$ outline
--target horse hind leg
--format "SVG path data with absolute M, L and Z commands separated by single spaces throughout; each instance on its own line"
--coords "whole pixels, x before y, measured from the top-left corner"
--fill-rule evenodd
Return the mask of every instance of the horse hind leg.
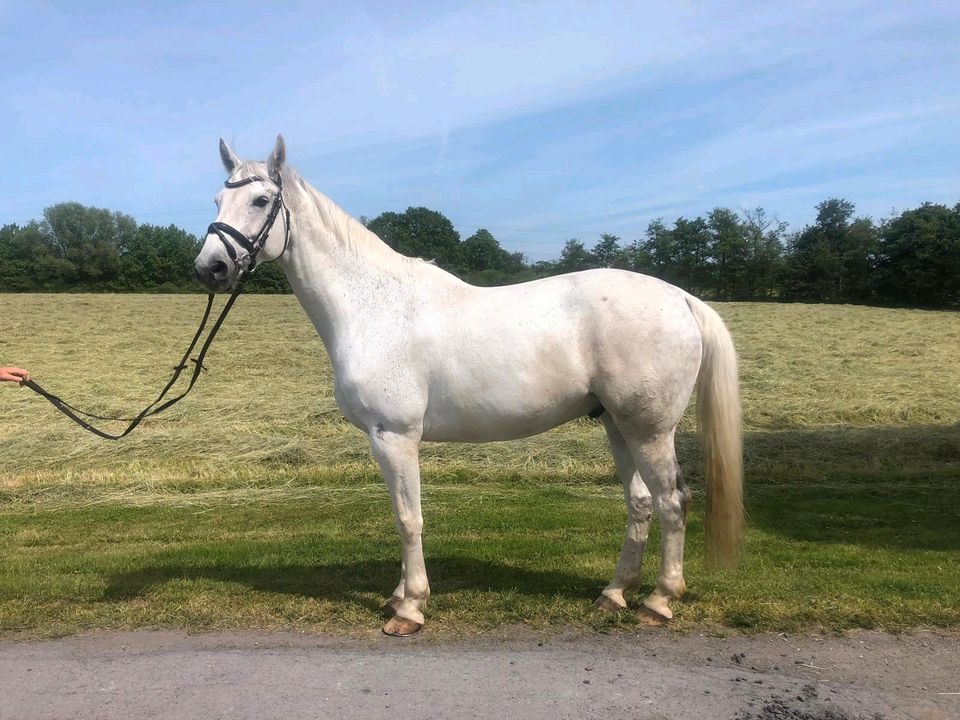
M 687 506 L 689 497 L 687 489 L 680 477 L 674 443 L 674 430 L 643 440 L 633 440 L 627 436 L 627 442 L 640 472 L 652 496 L 653 505 L 661 524 L 661 561 L 655 588 L 644 600 L 641 614 L 641 618 L 658 622 L 671 619 L 673 614 L 668 603 L 683 596 L 687 590 L 683 575 L 683 560 Z
M 653 505 L 652 497 L 639 472 L 627 443 L 609 413 L 604 413 L 602 420 L 606 428 L 613 458 L 623 487 L 628 517 L 622 549 L 613 578 L 594 603 L 597 608 L 611 612 L 616 612 L 627 608 L 624 592 L 639 587 L 643 557 L 648 535 Z

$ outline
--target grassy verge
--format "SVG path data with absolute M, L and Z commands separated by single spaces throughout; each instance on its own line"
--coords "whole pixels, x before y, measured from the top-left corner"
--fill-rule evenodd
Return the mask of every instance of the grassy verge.
M 273 479 L 224 481 L 201 487 L 175 484 L 75 484 L 70 491 L 52 484 L 7 491 L 0 515 L 0 634 L 55 635 L 89 629 L 173 626 L 188 628 L 290 628 L 354 634 L 377 629 L 379 605 L 392 588 L 398 572 L 398 547 L 386 492 L 370 467 L 343 474 L 274 471 Z M 883 481 L 859 477 L 856 466 L 815 478 L 811 467 L 794 468 L 794 479 L 760 477 L 769 463 L 751 464 L 748 504 L 751 520 L 743 565 L 731 574 L 704 568 L 700 505 L 691 517 L 686 561 L 691 594 L 677 609 L 675 626 L 680 629 L 719 626 L 750 630 L 960 627 L 959 486 L 950 472 L 919 478 L 904 470 Z M 430 626 L 437 634 L 476 632 L 518 623 L 537 628 L 573 626 L 605 631 L 635 627 L 633 615 L 611 618 L 594 613 L 589 603 L 609 579 L 618 550 L 624 510 L 612 473 L 561 478 L 534 476 L 475 479 L 468 468 L 448 468 L 425 476 L 426 550 L 434 597 L 429 608 Z M 654 554 L 645 562 L 645 584 L 654 582 Z M 754 459 L 770 446 L 750 441 Z
M 340 421 L 333 407 L 328 367 L 312 331 L 288 298 L 245 297 L 210 361 L 212 370 L 189 401 L 124 443 L 108 444 L 81 434 L 34 396 L 0 387 L 0 635 L 47 636 L 101 628 L 291 628 L 353 634 L 378 631 L 377 609 L 398 578 L 399 550 L 387 497 L 361 434 Z M 699 442 L 689 431 L 678 442 L 684 473 L 697 493 L 688 535 L 687 578 L 692 593 L 676 610 L 675 627 L 794 631 L 806 629 L 960 627 L 960 382 L 956 359 L 960 322 L 953 314 L 800 306 L 731 305 L 720 307 L 740 346 L 744 391 L 749 528 L 743 565 L 731 574 L 704 568 Z M 531 440 L 487 445 L 428 445 L 424 447 L 425 547 L 434 595 L 428 611 L 430 633 L 445 635 L 484 631 L 519 623 L 535 628 L 583 627 L 607 633 L 637 626 L 632 615 L 598 616 L 589 605 L 612 575 L 626 514 L 599 425 L 583 420 Z M 190 297 L 0 296 L 18 310 L 3 345 L 4 360 L 29 366 L 51 390 L 110 411 L 149 393 L 192 321 Z M 654 581 L 658 540 L 655 528 L 644 570 L 645 591 Z M 110 378 L 95 370 L 113 365 Z M 143 326 L 147 316 L 162 326 Z

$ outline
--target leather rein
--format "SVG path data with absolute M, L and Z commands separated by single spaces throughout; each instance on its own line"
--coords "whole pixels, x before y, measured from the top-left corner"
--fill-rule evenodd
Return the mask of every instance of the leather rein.
M 279 257 L 285 253 L 289 242 L 290 224 L 290 214 L 284 203 L 282 195 L 282 181 L 278 175 L 276 182 L 277 192 L 268 215 L 257 234 L 251 238 L 226 223 L 213 221 L 208 228 L 207 234 L 215 233 L 224 245 L 237 270 L 237 277 L 234 289 L 204 342 L 196 358 L 190 356 L 202 335 L 210 316 L 214 300 L 214 293 L 208 293 L 207 304 L 199 326 L 180 362 L 174 369 L 173 375 L 156 399 L 132 418 L 96 415 L 79 409 L 41 387 L 35 380 L 27 380 L 20 383 L 46 399 L 58 410 L 87 431 L 107 440 L 118 440 L 129 434 L 145 419 L 164 411 L 185 397 L 194 387 L 202 370 L 206 369 L 203 363 L 207 352 L 230 310 L 241 292 L 244 284 L 256 265 L 257 256 L 264 246 L 281 209 L 285 211 L 284 245 Z M 187 387 L 181 394 L 163 401 L 188 365 L 188 360 L 195 365 Z M 129 422 L 127 428 L 118 434 L 113 434 L 96 427 L 85 419 Z M 231 189 L 264 180 L 259 175 L 233 182 L 225 181 L 225 187 Z M 246 252 L 240 257 L 228 236 Z

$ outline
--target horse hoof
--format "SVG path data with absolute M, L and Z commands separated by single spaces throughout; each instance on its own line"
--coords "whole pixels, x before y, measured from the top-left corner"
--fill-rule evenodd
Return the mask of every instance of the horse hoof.
M 653 627 L 662 627 L 666 625 L 670 622 L 671 618 L 642 604 L 636 613 L 637 619 L 646 625 Z
M 422 624 L 405 618 L 394 616 L 382 628 L 383 633 L 389 636 L 398 637 L 403 637 L 412 635 L 420 631 Z
M 622 606 L 617 603 L 606 595 L 600 595 L 593 603 L 594 607 L 602 611 L 613 614 L 618 613 L 626 608 L 626 606 Z
M 393 595 L 384 603 L 380 610 L 381 616 L 385 618 L 392 618 L 396 613 L 396 611 L 402 601 L 400 597 Z

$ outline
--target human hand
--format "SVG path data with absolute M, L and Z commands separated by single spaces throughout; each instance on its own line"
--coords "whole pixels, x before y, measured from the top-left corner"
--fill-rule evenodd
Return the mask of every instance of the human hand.
M 0 367 L 0 381 L 7 381 L 21 383 L 30 379 L 30 375 L 28 371 L 15 367 Z

